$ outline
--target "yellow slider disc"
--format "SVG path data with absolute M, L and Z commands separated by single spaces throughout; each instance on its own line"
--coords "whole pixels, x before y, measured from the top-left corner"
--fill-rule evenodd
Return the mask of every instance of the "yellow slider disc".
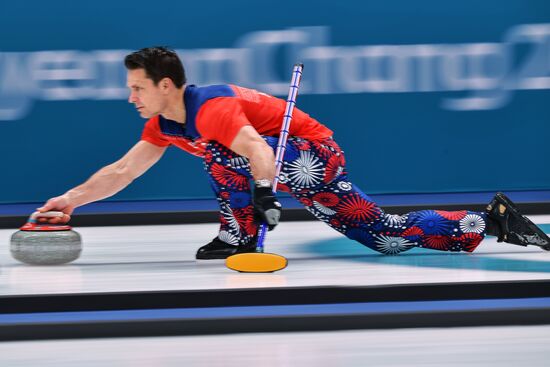
M 258 273 L 273 272 L 281 270 L 286 267 L 288 262 L 286 258 L 280 255 L 269 253 L 243 253 L 239 254 L 233 255 L 226 259 L 226 266 L 230 269 L 241 272 Z

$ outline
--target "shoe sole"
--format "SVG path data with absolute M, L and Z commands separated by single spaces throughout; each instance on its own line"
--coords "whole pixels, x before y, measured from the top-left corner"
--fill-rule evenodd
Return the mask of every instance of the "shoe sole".
M 198 260 L 216 260 L 225 259 L 233 255 L 210 255 L 208 256 L 196 256 L 195 258 Z
M 495 195 L 494 200 L 488 205 L 487 210 L 491 211 L 495 208 L 495 204 L 497 205 L 497 209 L 500 215 L 504 215 L 508 209 L 510 214 L 522 220 L 526 223 L 529 230 L 537 235 L 540 239 L 546 243 L 540 244 L 532 243 L 527 239 L 525 245 L 535 245 L 540 247 L 547 251 L 550 251 L 550 238 L 535 224 L 528 218 L 520 213 L 518 207 L 507 197 L 503 193 L 499 192 Z M 504 234 L 504 240 L 507 240 L 507 236 Z M 516 234 L 517 237 L 524 236 Z
M 238 247 L 233 253 L 229 254 L 216 254 L 213 249 L 209 254 L 199 254 L 197 253 L 195 257 L 198 260 L 214 260 L 225 259 L 231 256 L 238 254 L 247 253 L 251 253 L 255 252 L 255 247 L 251 247 L 253 248 L 248 248 L 239 250 Z

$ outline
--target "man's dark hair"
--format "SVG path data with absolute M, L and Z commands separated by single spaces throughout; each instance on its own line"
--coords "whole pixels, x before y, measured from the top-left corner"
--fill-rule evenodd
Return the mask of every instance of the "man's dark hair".
M 174 51 L 166 47 L 149 47 L 134 52 L 126 56 L 124 62 L 127 70 L 144 69 L 148 78 L 152 79 L 156 86 L 163 78 L 170 78 L 177 88 L 180 88 L 187 82 L 184 69 L 180 59 Z

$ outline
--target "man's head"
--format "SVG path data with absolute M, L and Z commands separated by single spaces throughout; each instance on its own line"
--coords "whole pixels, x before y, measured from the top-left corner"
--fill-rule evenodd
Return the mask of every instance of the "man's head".
M 127 77 L 127 84 L 131 91 L 129 98 L 129 102 L 134 104 L 142 117 L 149 118 L 161 113 L 167 106 L 175 92 L 180 89 L 185 85 L 186 81 L 185 71 L 179 58 L 175 52 L 165 47 L 152 47 L 145 48 L 127 55 L 125 59 L 125 65 L 128 70 Z

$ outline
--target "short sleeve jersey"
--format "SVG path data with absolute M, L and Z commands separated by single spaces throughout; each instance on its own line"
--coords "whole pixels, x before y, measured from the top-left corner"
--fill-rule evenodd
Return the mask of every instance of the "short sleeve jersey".
M 205 146 L 211 141 L 217 141 L 229 148 L 241 128 L 248 125 L 253 126 L 260 135 L 273 136 L 279 135 L 287 102 L 283 100 L 254 90 L 233 85 L 216 85 L 204 87 L 188 85 L 184 93 L 184 100 L 186 111 L 186 121 L 184 125 L 167 119 L 160 115 L 154 117 L 146 122 L 142 135 L 142 139 L 158 146 L 166 146 L 173 145 L 197 156 L 204 156 Z M 332 136 L 332 131 L 299 109 L 295 107 L 289 133 L 290 136 L 300 137 L 311 140 L 323 139 Z

